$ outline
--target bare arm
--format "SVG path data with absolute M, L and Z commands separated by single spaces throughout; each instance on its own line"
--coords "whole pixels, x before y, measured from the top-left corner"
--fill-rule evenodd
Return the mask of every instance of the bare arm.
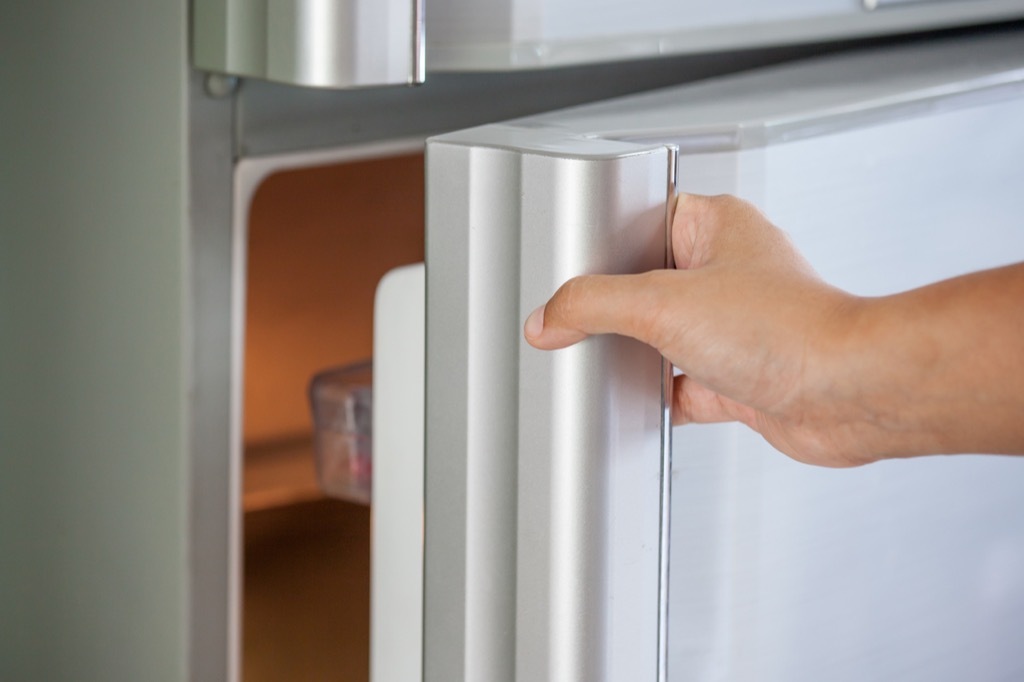
M 740 420 L 756 430 L 780 450 L 801 461 L 830 466 L 851 466 L 889 457 L 968 452 L 1024 453 L 1024 264 L 972 274 L 890 297 L 861 299 L 823 283 L 783 234 L 752 206 L 733 197 L 682 196 L 679 200 L 673 226 L 673 248 L 678 270 L 623 276 L 584 276 L 568 282 L 526 322 L 526 339 L 537 348 L 554 349 L 570 345 L 590 334 L 617 333 L 632 336 L 655 347 L 685 373 L 675 384 L 673 418 L 678 423 Z

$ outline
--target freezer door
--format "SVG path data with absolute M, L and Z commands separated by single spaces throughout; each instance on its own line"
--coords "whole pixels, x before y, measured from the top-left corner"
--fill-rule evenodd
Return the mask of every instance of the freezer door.
M 1008 31 L 839 55 L 455 133 L 428 144 L 426 552 L 424 661 L 427 680 L 713 680 L 1018 679 L 1024 672 L 1024 654 L 1017 645 L 1024 621 L 1024 463 L 1016 459 L 980 456 L 886 462 L 855 470 L 823 470 L 792 462 L 740 426 L 687 426 L 673 434 L 670 495 L 665 492 L 666 445 L 662 366 L 653 352 L 620 338 L 594 338 L 572 349 L 541 354 L 521 342 L 521 321 L 565 280 L 582 272 L 624 272 L 665 267 L 664 231 L 674 169 L 680 191 L 736 193 L 756 203 L 789 232 L 826 280 L 862 295 L 884 295 L 967 271 L 1024 260 L 1024 34 Z
M 588 0 L 435 0 L 427 3 L 428 46 L 427 55 L 431 70 L 489 70 L 532 69 L 621 60 L 829 41 L 996 22 L 1024 16 L 1024 3 L 1019 0 L 975 0 L 952 2 L 933 0 L 776 0 L 767 3 L 744 0 L 634 0 L 630 2 L 595 2 Z

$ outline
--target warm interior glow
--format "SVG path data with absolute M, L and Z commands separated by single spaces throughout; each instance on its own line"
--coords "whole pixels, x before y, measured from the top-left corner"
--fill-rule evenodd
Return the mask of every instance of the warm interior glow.
M 369 663 L 369 511 L 366 507 L 322 498 L 315 480 L 311 442 L 312 424 L 307 399 L 308 380 L 319 370 L 371 357 L 372 348 L 372 308 L 376 284 L 390 268 L 423 260 L 424 209 L 423 156 L 417 154 L 277 173 L 261 185 L 250 206 L 244 390 L 245 492 L 243 675 L 246 682 L 328 679 L 366 681 Z
M 255 194 L 250 212 L 247 287 L 244 410 L 244 441 L 249 446 L 309 436 L 311 426 L 306 392 L 310 378 L 318 370 L 369 358 L 372 351 L 372 308 L 374 292 L 379 279 L 391 268 L 423 260 L 424 191 L 422 154 L 282 172 L 267 179 Z

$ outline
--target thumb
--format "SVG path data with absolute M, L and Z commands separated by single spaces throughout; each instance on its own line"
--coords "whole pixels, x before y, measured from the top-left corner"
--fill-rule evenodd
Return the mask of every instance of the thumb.
M 653 271 L 647 273 L 632 275 L 585 275 L 574 278 L 565 283 L 546 304 L 531 313 L 524 326 L 524 335 L 527 341 L 536 348 L 550 350 L 570 346 L 593 334 L 613 333 L 633 337 L 651 345 L 661 307 L 658 302 L 665 287 L 659 280 L 674 273 L 667 271 Z

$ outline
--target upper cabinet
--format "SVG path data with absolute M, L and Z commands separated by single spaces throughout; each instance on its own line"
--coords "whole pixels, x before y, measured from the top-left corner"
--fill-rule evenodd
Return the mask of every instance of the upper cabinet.
M 406 0 L 193 0 L 193 63 L 201 70 L 313 87 L 342 88 L 423 82 L 426 70 L 468 71 L 533 69 L 662 56 L 817 42 L 984 23 L 1024 16 L 1024 0 L 779 0 L 773 3 L 748 0 L 450 0 Z

